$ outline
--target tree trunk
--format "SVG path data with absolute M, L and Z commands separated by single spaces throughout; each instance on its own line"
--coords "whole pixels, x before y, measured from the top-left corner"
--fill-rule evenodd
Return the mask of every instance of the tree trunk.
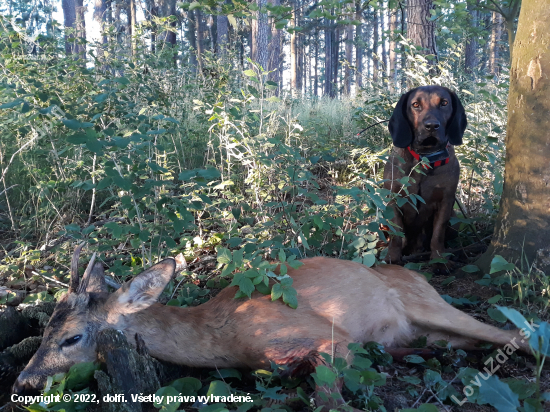
M 379 77 L 379 63 L 378 54 L 379 32 L 378 13 L 376 9 L 374 11 L 374 17 L 372 22 L 373 26 L 373 41 L 372 48 L 373 70 L 373 77 L 372 75 L 373 82 L 377 82 Z
M 510 88 L 508 104 L 508 120 L 506 140 L 506 151 L 504 187 L 492 242 L 488 250 L 477 263 L 486 271 L 493 256 L 497 254 L 501 255 L 509 261 L 517 263 L 527 272 L 529 265 L 533 264 L 545 273 L 550 273 L 550 169 L 548 165 L 550 153 L 550 79 L 548 75 L 550 68 L 550 54 L 547 47 L 550 42 L 550 0 L 524 0 L 521 9 L 515 43 L 510 75 Z
M 492 26 L 490 43 L 489 62 L 489 73 L 494 75 L 498 75 L 499 71 L 499 43 L 502 33 L 502 15 L 496 12 L 492 12 Z
M 299 94 L 297 86 L 298 86 L 298 65 L 297 44 L 298 40 L 297 36 L 297 32 L 294 30 L 291 35 L 290 43 L 291 77 L 291 93 L 294 97 Z M 297 27 L 296 16 L 296 5 L 294 2 L 291 18 L 291 27 Z
M 400 80 L 401 84 L 401 89 L 406 89 L 407 85 L 407 76 L 403 73 L 406 66 L 407 56 L 406 52 L 401 52 L 401 62 L 400 66 L 401 78 Z M 408 20 L 407 11 L 407 7 L 400 5 L 400 12 L 401 34 L 404 37 L 406 37 L 405 33 L 407 33 L 407 18 Z
M 268 20 L 266 10 L 267 0 L 256 0 L 256 4 L 259 10 L 253 12 L 255 19 L 252 20 L 252 41 L 253 45 L 252 50 L 252 60 L 256 62 L 262 66 L 263 70 L 268 70 L 268 45 L 269 31 Z
M 363 48 L 362 29 L 362 14 L 363 10 L 361 6 L 361 0 L 356 0 L 355 6 L 356 8 L 356 15 L 355 17 L 361 24 L 356 26 L 355 39 L 356 54 L 355 58 L 356 76 L 356 92 L 357 94 L 363 85 L 362 81 L 363 71 Z
M 465 71 L 470 74 L 474 71 L 478 64 L 477 55 L 478 42 L 476 33 L 468 33 L 468 37 L 465 48 Z M 475 30 L 478 25 L 478 11 L 474 4 L 468 1 L 467 7 L 470 17 L 470 26 Z M 480 0 L 476 0 L 476 4 L 478 4 Z
M 130 28 L 129 32 L 130 36 L 132 55 L 136 55 L 136 40 L 135 35 L 136 37 L 136 5 L 135 0 L 129 0 L 130 2 Z
M 107 42 L 107 38 L 104 34 L 105 26 L 107 19 L 107 5 L 105 0 L 95 0 L 94 5 L 93 19 L 99 24 L 100 30 L 103 35 L 102 40 L 103 45 Z
M 332 82 L 333 78 L 332 69 L 333 66 L 332 61 L 332 55 L 333 57 L 332 49 L 333 45 L 332 40 L 332 35 L 333 31 L 330 19 L 325 19 L 325 28 L 324 32 L 325 36 L 325 74 L 324 95 L 328 96 L 332 96 Z
M 368 10 L 366 18 L 366 32 L 364 38 L 371 40 L 369 45 L 368 41 L 365 47 L 367 55 L 366 64 L 366 76 L 371 79 L 372 72 L 371 68 L 372 68 L 373 53 L 372 42 L 373 36 L 371 35 L 373 32 L 372 28 L 372 24 L 373 18 L 371 18 L 371 14 Z
M 396 51 L 397 45 L 396 38 L 397 22 L 397 18 L 398 14 L 397 10 L 390 10 L 389 23 L 389 32 L 390 37 L 389 48 L 389 65 L 390 77 L 389 79 L 390 91 L 394 91 L 395 89 L 397 78 L 396 64 L 397 60 L 397 55 Z
M 380 35 L 381 45 L 381 78 L 385 78 L 387 74 L 388 60 L 388 53 L 387 53 L 385 37 L 386 32 L 384 18 L 384 13 L 381 7 L 379 10 Z
M 204 38 L 205 30 L 205 25 L 203 21 L 203 17 L 202 12 L 198 9 L 194 9 L 195 19 L 196 36 L 197 56 L 197 61 L 199 72 L 203 72 L 202 71 L 203 64 L 202 59 L 205 49 L 205 36 Z
M 150 51 L 154 54 L 156 50 L 156 45 L 157 29 L 155 19 L 158 15 L 158 9 L 155 3 L 155 0 L 146 0 L 145 2 L 147 11 L 146 18 L 150 22 L 151 26 L 150 31 Z
M 407 11 L 408 15 L 407 30 L 407 36 L 418 49 L 420 53 L 424 54 L 428 59 L 432 67 L 435 67 L 437 63 L 437 52 L 435 36 L 435 22 L 431 20 L 430 10 L 434 8 L 432 0 L 408 0 Z
M 75 50 L 85 62 L 86 58 L 86 46 L 85 42 L 86 38 L 85 13 L 86 9 L 83 0 L 75 0 L 76 8 L 76 24 L 75 28 L 77 40 L 78 42 L 82 42 L 82 44 L 77 44 Z
M 217 51 L 221 56 L 225 56 L 227 53 L 229 42 L 229 24 L 228 17 L 223 15 L 217 15 Z
M 339 90 L 339 86 L 338 82 L 339 78 L 339 62 L 340 40 L 340 31 L 338 26 L 333 28 L 332 34 L 332 49 L 333 55 L 331 61 L 333 65 L 332 72 L 333 76 L 332 83 L 333 84 L 332 91 L 330 97 L 335 98 Z
M 318 75 L 319 53 L 319 32 L 317 29 L 315 32 L 315 52 L 314 50 L 315 55 L 314 76 L 314 89 L 313 94 L 314 96 L 318 96 Z
M 303 36 L 297 33 L 296 44 L 296 65 L 297 63 L 296 72 L 296 86 L 299 93 L 303 93 L 304 79 L 304 64 L 303 41 Z M 295 0 L 296 5 L 295 10 L 296 15 L 295 18 L 295 22 L 296 26 L 300 27 L 301 18 L 300 5 L 299 0 Z
M 159 10 L 159 14 L 163 17 L 168 17 L 176 14 L 176 0 L 159 0 L 158 2 Z M 175 31 L 165 31 L 163 40 L 173 46 L 177 45 L 176 44 L 176 35 Z M 172 22 L 172 27 L 176 28 L 176 22 Z
M 271 21 L 271 38 L 269 42 L 268 49 L 268 67 L 270 72 L 269 76 L 269 80 L 274 82 L 278 84 L 278 88 L 275 95 L 279 95 L 282 79 L 282 74 L 280 69 L 281 63 L 281 30 L 275 27 L 275 21 Z M 272 6 L 280 6 L 280 0 L 268 0 Z
M 67 55 L 72 55 L 75 51 L 75 35 L 76 9 L 76 5 L 75 0 L 62 0 L 62 6 L 64 17 L 64 21 L 65 33 L 64 37 L 65 43 L 65 51 Z
M 348 97 L 351 93 L 351 79 L 352 75 L 351 68 L 352 63 L 353 39 L 353 25 L 349 24 L 346 28 L 345 31 L 345 55 L 346 63 L 344 69 L 344 94 Z

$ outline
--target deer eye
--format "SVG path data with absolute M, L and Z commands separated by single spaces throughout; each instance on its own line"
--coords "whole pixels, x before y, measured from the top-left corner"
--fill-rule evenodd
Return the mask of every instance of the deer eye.
M 82 335 L 76 335 L 74 336 L 64 340 L 61 345 L 63 347 L 65 347 L 73 345 L 79 341 L 82 337 Z
M 441 106 L 446 106 L 448 105 L 448 101 L 446 100 L 442 100 L 441 102 Z

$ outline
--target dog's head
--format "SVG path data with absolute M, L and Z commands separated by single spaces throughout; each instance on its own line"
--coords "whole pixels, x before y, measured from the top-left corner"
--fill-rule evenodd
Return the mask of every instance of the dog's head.
M 423 86 L 411 90 L 401 97 L 394 110 L 388 126 L 394 145 L 401 148 L 409 146 L 419 154 L 430 153 L 443 149 L 449 141 L 452 145 L 462 145 L 462 138 L 467 125 L 467 121 L 464 109 L 456 94 L 447 88 L 439 86 Z

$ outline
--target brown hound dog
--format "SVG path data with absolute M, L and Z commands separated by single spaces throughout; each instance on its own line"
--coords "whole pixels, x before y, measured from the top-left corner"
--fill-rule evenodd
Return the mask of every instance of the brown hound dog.
M 394 235 L 390 241 L 386 261 L 393 263 L 401 263 L 402 256 L 424 249 L 431 249 L 431 259 L 439 258 L 444 250 L 445 235 L 452 212 L 460 171 L 453 147 L 461 144 L 467 121 L 464 109 L 456 94 L 447 88 L 439 86 L 423 86 L 411 90 L 401 97 L 394 110 L 388 126 L 395 148 L 384 169 L 384 187 L 396 193 L 402 190 L 401 178 L 410 176 L 408 193 L 421 196 L 425 203 L 416 202 L 417 211 L 409 202 L 399 208 L 394 202 L 391 206 L 394 210 L 393 222 L 404 232 L 405 239 Z M 422 168 L 422 173 L 412 170 L 424 157 L 428 158 L 431 166 Z

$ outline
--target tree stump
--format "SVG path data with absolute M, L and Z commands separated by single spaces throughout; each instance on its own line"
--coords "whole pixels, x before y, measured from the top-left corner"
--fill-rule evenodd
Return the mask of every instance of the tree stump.
M 106 395 L 123 394 L 126 402 L 110 402 L 103 405 L 103 409 L 112 412 L 142 412 L 146 410 L 155 410 L 152 406 L 148 408 L 146 404 L 132 401 L 131 395 L 141 394 L 145 395 L 154 394 L 160 386 L 159 373 L 161 367 L 156 360 L 150 357 L 141 338 L 136 334 L 136 348 L 131 346 L 122 332 L 111 329 L 106 329 L 99 334 L 97 342 L 98 361 L 103 364 L 107 372 L 97 370 L 94 375 L 98 383 L 98 387 L 102 398 Z

